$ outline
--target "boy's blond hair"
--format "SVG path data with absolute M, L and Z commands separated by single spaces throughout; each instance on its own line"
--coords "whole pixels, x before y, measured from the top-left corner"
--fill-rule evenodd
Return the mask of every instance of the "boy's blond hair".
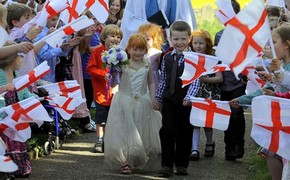
M 7 8 L 7 22 L 10 29 L 12 29 L 14 26 L 12 22 L 14 20 L 19 21 L 21 17 L 26 15 L 29 16 L 30 16 L 31 12 L 31 9 L 27 6 L 23 4 L 19 3 L 14 3 L 10 5 Z
M 102 31 L 100 35 L 100 39 L 102 44 L 104 45 L 105 43 L 105 39 L 110 35 L 117 35 L 121 37 L 122 40 L 123 34 L 119 26 L 112 24 L 108 24 L 110 25 L 106 25 L 104 29 Z

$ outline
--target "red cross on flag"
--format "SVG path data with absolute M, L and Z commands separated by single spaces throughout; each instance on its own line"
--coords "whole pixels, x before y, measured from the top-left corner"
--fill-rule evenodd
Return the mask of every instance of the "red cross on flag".
M 191 83 L 198 78 L 205 72 L 210 70 L 218 63 L 219 59 L 213 56 L 203 54 L 199 53 L 191 52 L 185 52 L 183 53 L 184 57 L 184 70 L 182 76 L 180 77 L 182 81 L 182 87 L 183 87 Z
M 60 95 L 70 97 L 82 97 L 81 94 L 81 90 L 80 86 L 77 82 L 76 80 L 66 80 L 68 81 L 63 81 L 55 83 L 45 85 L 37 87 L 39 88 L 43 88 L 47 90 L 50 96 Z
M 225 25 L 229 22 L 229 20 L 236 16 L 236 14 L 232 6 L 231 1 L 232 0 L 216 0 L 215 4 L 217 5 L 217 10 L 215 14 L 218 19 Z
M 50 72 L 50 68 L 47 63 L 47 61 L 45 61 L 39 65 L 34 69 L 27 74 L 23 76 L 18 77 L 14 79 L 13 78 L 13 83 L 17 91 L 19 91 L 40 79 Z
M 29 123 L 31 122 L 35 122 L 39 126 L 43 124 L 43 121 L 52 121 L 47 112 L 39 101 L 35 97 L 31 97 L 29 98 L 24 100 L 17 103 L 15 103 L 6 107 L 1 108 L 1 112 L 5 112 L 7 116 L 3 119 L 1 120 L 0 125 L 0 133 L 4 133 L 4 134 L 12 139 L 17 141 L 24 142 L 31 136 L 31 131 Z M 39 116 L 41 113 L 41 117 Z
M 215 73 L 220 72 L 226 71 L 230 71 L 230 69 L 228 65 L 226 64 L 218 64 L 214 66 L 211 70 L 207 71 L 201 75 L 206 75 Z
M 77 106 L 78 107 L 81 103 L 85 102 L 84 99 L 73 98 L 69 98 L 64 96 L 58 96 L 54 97 L 48 98 L 46 100 L 48 101 L 50 106 L 54 107 L 59 113 L 63 119 L 68 120 L 71 118 Z
M 0 123 L 0 133 L 2 133 L 4 134 L 11 139 L 15 141 L 24 142 L 26 142 L 31 136 L 31 130 L 30 125 L 27 121 L 27 123 L 18 123 L 14 121 L 11 120 L 10 117 L 5 117 Z M 12 124 L 14 124 L 15 125 L 10 125 Z M 8 123 L 9 125 L 7 125 Z
M 86 4 L 85 4 L 87 9 L 91 10 L 90 11 L 100 23 L 105 23 L 109 15 L 109 5 L 108 0 L 87 0 Z
M 274 6 L 281 7 L 285 8 L 285 0 L 267 0 L 266 5 L 270 6 Z
M 32 121 L 38 124 L 39 126 L 43 124 L 43 121 L 48 121 L 48 122 L 52 121 L 52 120 L 45 109 L 39 101 L 39 100 L 34 97 L 30 97 L 19 102 L 13 104 L 6 107 L 1 108 L 1 112 L 3 112 L 4 111 L 11 120 L 16 122 L 17 123 L 23 123 L 32 122 Z M 41 118 L 40 119 L 39 114 L 41 114 Z M 15 125 L 13 122 L 11 125 Z M 6 125 L 10 125 L 9 123 Z
M 289 142 L 290 136 L 290 100 L 288 99 L 269 96 L 257 96 L 252 101 L 252 115 L 253 123 L 252 128 L 251 135 L 255 142 L 261 146 L 283 157 L 288 160 L 290 160 L 290 140 Z
M 246 66 L 256 57 L 261 53 L 262 49 L 267 42 L 271 34 L 268 20 L 267 16 L 267 12 L 265 8 L 263 0 L 254 0 L 244 8 L 233 18 L 229 21 L 223 33 L 218 45 L 216 49 L 216 54 L 224 63 L 228 64 L 238 79 L 238 74 L 243 71 Z
M 249 66 L 245 68 L 241 73 L 242 74 L 246 76 L 247 76 L 248 79 L 253 83 L 260 89 L 261 89 L 265 86 L 266 82 L 261 79 L 260 78 L 257 74 L 257 72 L 254 66 Z
M 43 8 L 42 8 L 40 17 L 37 20 L 37 25 L 40 26 L 45 27 L 48 19 L 56 15 L 57 15 L 68 7 L 70 5 L 68 5 L 66 0 L 47 0 L 45 3 Z
M 191 98 L 192 106 L 190 117 L 190 123 L 194 126 L 212 128 L 218 129 L 223 131 L 227 130 L 231 113 L 231 110 L 228 101 L 222 101 L 212 100 L 200 98 Z
M 61 13 L 59 17 L 65 25 L 79 18 L 83 12 L 84 12 L 86 8 L 85 3 L 86 5 L 87 0 L 67 0 L 68 7 L 63 11 Z
M 58 44 L 60 39 L 65 36 L 68 35 L 70 35 L 85 28 L 94 24 L 94 21 L 86 16 L 82 16 L 68 24 L 64 26 L 63 26 L 52 33 L 46 36 L 42 39 L 36 43 L 36 44 L 43 41 L 46 41 L 46 43 L 53 47 L 57 47 Z

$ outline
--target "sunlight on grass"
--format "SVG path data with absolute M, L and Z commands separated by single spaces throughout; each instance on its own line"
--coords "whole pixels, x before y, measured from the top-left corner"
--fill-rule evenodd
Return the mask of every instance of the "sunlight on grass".
M 137 178 L 138 176 L 138 180 L 140 178 L 144 179 L 159 180 L 166 180 L 167 178 L 158 177 L 145 175 L 137 174 L 131 174 L 130 177 L 132 177 L 132 176 Z M 129 175 L 125 175 L 114 173 L 104 173 L 104 175 L 107 175 L 117 177 L 125 177 Z

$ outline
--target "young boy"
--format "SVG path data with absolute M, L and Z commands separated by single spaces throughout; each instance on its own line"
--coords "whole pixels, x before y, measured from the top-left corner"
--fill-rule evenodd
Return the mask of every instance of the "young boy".
M 8 39 L 8 35 L 9 36 L 5 29 L 6 29 L 7 25 L 7 9 L 3 6 L 5 5 L 0 4 L 0 35 L 1 33 L 0 42 L 0 58 L 4 58 L 13 54 L 18 53 L 27 53 L 33 49 L 33 44 L 28 42 L 23 42 L 18 44 L 2 47 Z
M 66 43 L 63 44 L 59 47 L 55 47 L 57 48 L 52 47 L 48 44 L 45 44 L 39 51 L 36 57 L 37 64 L 41 64 L 42 62 L 47 61 L 47 62 L 50 67 L 51 72 L 42 78 L 44 80 L 49 82 L 54 83 L 56 82 L 55 75 L 55 68 L 56 66 L 59 62 L 58 57 L 63 56 L 67 56 L 69 52 L 69 51 L 73 46 L 78 44 L 80 42 L 80 38 L 76 36 L 76 38 L 71 39 Z M 57 23 L 58 19 L 58 16 L 54 16 L 47 20 L 47 22 L 46 27 L 44 27 L 40 34 L 36 37 L 35 42 L 39 41 L 43 38 L 48 34 L 53 32 Z
M 162 126 L 160 130 L 161 150 L 162 151 L 161 168 L 158 173 L 162 176 L 170 176 L 173 171 L 173 165 L 175 165 L 177 170 L 177 175 L 187 175 L 187 169 L 189 162 L 189 156 L 191 151 L 192 135 L 193 128 L 189 119 L 191 107 L 191 104 L 189 100 L 191 96 L 196 96 L 199 84 L 199 80 L 196 80 L 191 84 L 183 88 L 181 87 L 182 85 L 181 79 L 179 78 L 182 74 L 184 69 L 184 58 L 182 52 L 187 51 L 191 33 L 191 28 L 186 22 L 180 21 L 175 21 L 170 28 L 170 39 L 173 47 L 173 51 L 166 54 L 165 55 L 162 62 L 160 83 L 156 95 L 157 100 L 162 104 Z
M 8 12 L 7 17 L 7 21 L 10 31 L 9 40 L 14 41 L 18 43 L 23 42 L 28 42 L 33 43 L 33 41 L 40 32 L 42 29 L 42 27 L 33 27 L 32 23 L 28 22 L 30 21 L 31 9 L 27 6 L 23 4 L 18 3 L 14 3 L 14 4 L 9 5 L 7 9 Z M 30 72 L 30 71 L 36 67 L 35 56 L 34 52 L 35 53 L 37 53 L 40 48 L 44 45 L 44 41 L 33 47 L 33 51 L 29 51 L 24 57 L 22 65 L 18 72 L 20 76 L 25 75 Z M 33 86 L 31 86 L 35 92 L 36 88 Z

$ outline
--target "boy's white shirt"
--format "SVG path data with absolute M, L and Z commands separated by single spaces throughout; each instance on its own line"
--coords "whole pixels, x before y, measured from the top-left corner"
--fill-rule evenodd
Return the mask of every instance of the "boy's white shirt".
M 121 42 L 120 43 L 120 47 L 124 49 L 126 47 L 129 37 L 133 34 L 137 32 L 139 27 L 143 24 L 149 23 L 147 20 L 146 9 L 145 11 L 146 5 L 146 0 L 127 0 L 127 1 L 122 20 L 121 27 L 123 33 L 123 37 Z M 177 1 L 176 16 L 176 21 L 181 20 L 187 22 L 193 30 L 197 28 L 194 11 L 189 0 L 184 0 L 180 1 Z M 158 4 L 160 10 L 164 10 L 165 12 L 167 5 L 167 0 L 157 0 Z
M 2 47 L 8 39 L 9 35 L 8 34 L 4 28 L 0 26 L 0 32 L 1 36 L 0 41 L 0 47 Z

